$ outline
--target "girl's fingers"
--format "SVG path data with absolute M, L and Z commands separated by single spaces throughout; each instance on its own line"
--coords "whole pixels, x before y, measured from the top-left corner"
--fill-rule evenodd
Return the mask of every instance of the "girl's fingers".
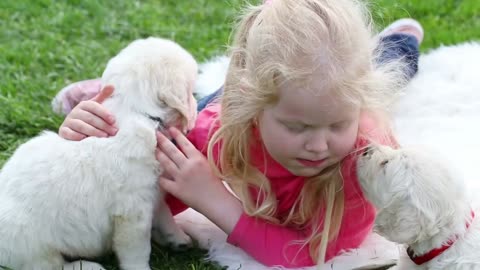
M 64 126 L 61 126 L 59 130 L 59 136 L 65 139 L 75 141 L 79 141 L 87 137 L 83 134 L 76 132 L 69 128 Z
M 105 100 L 106 99 L 111 96 L 114 90 L 114 88 L 112 85 L 108 85 L 101 89 L 101 90 L 96 96 L 92 98 L 92 100 L 98 103 L 103 103 Z
M 159 177 L 159 184 L 162 189 L 168 193 L 169 193 L 175 196 L 177 194 L 178 190 L 177 184 L 173 181 L 164 177 L 160 176 L 162 177 Z
M 189 141 L 185 135 L 176 128 L 172 127 L 168 130 L 172 137 L 175 141 L 177 145 L 187 158 L 191 157 L 195 154 L 199 152 L 198 151 L 193 144 Z
M 84 135 L 88 137 L 92 136 L 97 137 L 108 137 L 107 133 L 81 120 L 77 119 L 69 119 L 68 122 L 64 123 L 61 128 L 66 127 L 67 127 L 73 131 Z
M 158 132 L 157 133 L 157 143 L 158 147 L 169 159 L 175 163 L 177 167 L 179 167 L 187 161 L 186 159 L 187 159 L 185 155 L 169 140 L 162 133 Z
M 157 150 L 156 153 L 156 157 L 159 162 L 161 167 L 163 168 L 165 172 L 173 178 L 175 178 L 178 174 L 178 166 L 164 154 L 161 150 Z
M 118 130 L 113 126 L 108 123 L 103 119 L 99 117 L 95 114 L 93 114 L 88 111 L 81 110 L 76 113 L 75 118 L 76 119 L 82 120 L 82 121 L 96 129 L 101 131 L 111 136 L 115 135 Z
M 99 103 L 90 101 L 84 101 L 79 104 L 79 110 L 82 111 L 86 111 L 97 116 L 110 125 L 114 125 L 115 121 L 115 119 L 107 109 Z

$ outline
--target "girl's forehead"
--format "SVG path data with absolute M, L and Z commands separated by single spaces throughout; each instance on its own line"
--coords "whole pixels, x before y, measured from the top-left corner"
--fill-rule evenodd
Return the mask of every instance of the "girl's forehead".
M 346 102 L 331 90 L 327 91 L 314 91 L 310 89 L 292 89 L 281 87 L 279 90 L 279 96 L 278 101 L 274 108 L 277 115 L 284 118 L 295 119 L 314 124 L 318 122 L 329 121 L 333 121 L 337 119 L 341 119 L 347 117 L 351 117 L 352 114 L 357 112 L 359 108 L 351 105 Z
M 286 82 L 278 87 L 278 103 L 288 107 L 300 109 L 303 107 L 315 107 L 320 110 L 331 111 L 333 107 L 342 106 L 346 106 L 346 102 L 335 92 L 336 90 L 324 86 L 319 83 L 309 84 L 303 84 L 292 82 Z

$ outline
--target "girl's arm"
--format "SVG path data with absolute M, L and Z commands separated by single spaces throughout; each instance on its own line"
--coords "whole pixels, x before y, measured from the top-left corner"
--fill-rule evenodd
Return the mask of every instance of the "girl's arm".
M 314 263 L 309 254 L 308 246 L 303 246 L 293 242 L 305 239 L 307 235 L 304 231 L 279 225 L 271 224 L 266 221 L 248 216 L 244 212 L 241 202 L 226 189 L 221 181 L 213 173 L 205 156 L 180 132 L 174 128 L 168 130 L 171 136 L 176 141 L 177 147 L 166 137 L 162 133 L 157 135 L 158 146 L 157 153 L 157 158 L 167 172 L 159 181 L 162 188 L 188 205 L 203 214 L 229 235 L 228 241 L 242 249 L 260 262 L 268 266 L 279 265 L 286 267 L 312 266 Z M 195 138 L 191 138 L 194 143 Z

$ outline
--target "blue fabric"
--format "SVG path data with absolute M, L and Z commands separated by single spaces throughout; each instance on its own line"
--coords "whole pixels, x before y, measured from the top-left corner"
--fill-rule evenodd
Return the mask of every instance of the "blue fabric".
M 202 110 L 209 104 L 215 100 L 223 91 L 223 86 L 222 86 L 214 92 L 207 96 L 200 99 L 197 103 L 197 110 L 198 112 Z
M 379 60 L 378 59 L 379 64 L 388 62 L 395 59 L 399 59 L 403 58 L 406 64 L 404 72 L 408 79 L 410 79 L 416 74 L 418 70 L 419 48 L 418 40 L 414 36 L 405 34 L 391 34 L 380 39 L 380 43 L 379 47 L 382 49 L 381 54 Z

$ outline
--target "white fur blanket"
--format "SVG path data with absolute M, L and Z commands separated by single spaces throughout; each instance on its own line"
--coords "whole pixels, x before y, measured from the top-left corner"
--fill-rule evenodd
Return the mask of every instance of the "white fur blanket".
M 467 184 L 472 193 L 480 190 L 480 171 L 477 164 L 480 158 L 476 158 L 480 151 L 480 43 L 470 43 L 449 47 L 441 47 L 420 57 L 419 73 L 409 84 L 405 92 L 394 108 L 395 122 L 397 137 L 402 145 L 425 145 L 446 156 L 465 178 Z M 188 233 L 198 240 L 202 247 L 209 250 L 210 259 L 216 261 L 230 269 L 242 269 L 255 270 L 268 269 L 255 261 L 241 250 L 226 243 L 226 235 L 217 227 L 200 214 L 190 209 L 175 218 Z M 396 260 L 402 249 L 373 234 L 361 247 L 329 261 L 324 269 L 344 270 L 376 265 L 388 264 Z M 219 57 L 203 65 L 197 86 L 197 95 L 204 96 L 222 85 L 228 63 L 228 58 Z

